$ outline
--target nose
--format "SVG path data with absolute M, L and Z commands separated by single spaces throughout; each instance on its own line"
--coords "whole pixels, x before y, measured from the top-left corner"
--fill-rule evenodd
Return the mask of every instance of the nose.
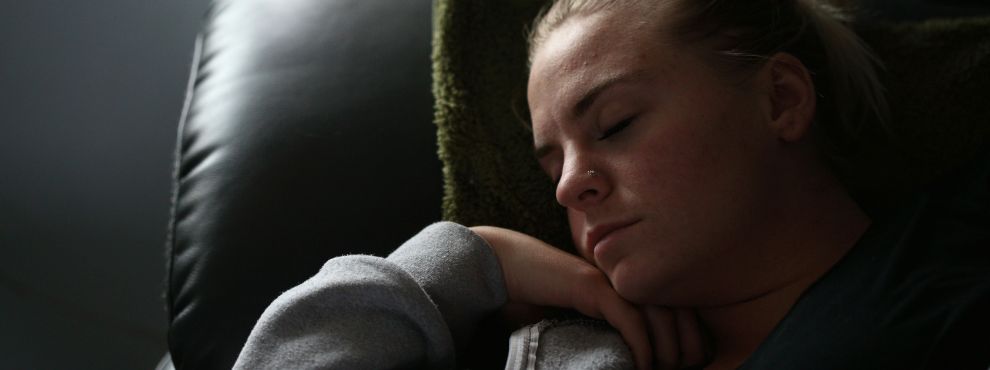
M 611 190 L 607 172 L 599 168 L 595 168 L 587 162 L 574 161 L 572 165 L 566 166 L 557 186 L 556 193 L 557 202 L 568 208 L 583 212 L 599 203 L 608 196 Z

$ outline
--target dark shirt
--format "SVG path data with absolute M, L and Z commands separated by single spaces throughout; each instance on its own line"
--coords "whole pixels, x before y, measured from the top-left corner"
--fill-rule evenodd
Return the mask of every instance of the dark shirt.
M 990 366 L 990 156 L 983 155 L 960 170 L 904 202 L 896 209 L 874 218 L 874 223 L 853 248 L 827 273 L 809 288 L 741 369 L 972 369 L 987 370 Z

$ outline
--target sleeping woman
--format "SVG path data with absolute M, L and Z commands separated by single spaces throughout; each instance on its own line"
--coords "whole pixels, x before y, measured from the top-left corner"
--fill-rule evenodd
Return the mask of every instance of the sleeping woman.
M 316 275 L 276 298 L 255 326 L 234 368 L 338 368 L 343 369 L 456 368 L 481 321 L 515 307 L 556 307 L 575 310 L 586 318 L 533 321 L 512 335 L 506 368 L 767 369 L 842 369 L 987 368 L 990 301 L 990 236 L 983 229 L 990 223 L 988 165 L 969 172 L 966 178 L 914 198 L 874 220 L 856 203 L 831 169 L 831 139 L 887 121 L 887 107 L 877 75 L 878 62 L 834 8 L 813 0 L 557 0 L 536 19 L 530 37 L 528 99 L 536 160 L 556 185 L 556 200 L 565 208 L 578 255 L 569 254 L 523 233 L 495 227 L 439 223 L 429 226 L 386 258 L 353 255 L 330 259 Z M 975 211 L 965 199 L 983 199 Z

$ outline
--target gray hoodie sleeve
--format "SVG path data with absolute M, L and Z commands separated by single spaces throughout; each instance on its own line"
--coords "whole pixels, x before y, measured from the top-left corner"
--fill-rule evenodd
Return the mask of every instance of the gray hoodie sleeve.
M 401 246 L 387 258 L 357 255 L 337 257 L 328 261 L 316 275 L 279 296 L 265 311 L 253 329 L 235 365 L 234 369 L 307 368 L 375 369 L 390 368 L 454 368 L 456 350 L 470 338 L 477 323 L 506 302 L 504 282 L 496 256 L 484 240 L 465 227 L 449 222 L 441 222 L 428 227 Z

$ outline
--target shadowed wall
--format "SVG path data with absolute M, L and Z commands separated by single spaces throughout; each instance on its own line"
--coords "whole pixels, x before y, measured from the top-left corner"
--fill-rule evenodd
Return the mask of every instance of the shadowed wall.
M 168 212 L 172 155 L 194 41 L 207 5 L 207 0 L 120 0 L 70 1 L 34 0 L 4 2 L 0 9 L 0 235 L 0 368 L 63 369 L 153 368 L 165 351 L 166 318 L 162 298 L 164 267 L 163 249 Z

